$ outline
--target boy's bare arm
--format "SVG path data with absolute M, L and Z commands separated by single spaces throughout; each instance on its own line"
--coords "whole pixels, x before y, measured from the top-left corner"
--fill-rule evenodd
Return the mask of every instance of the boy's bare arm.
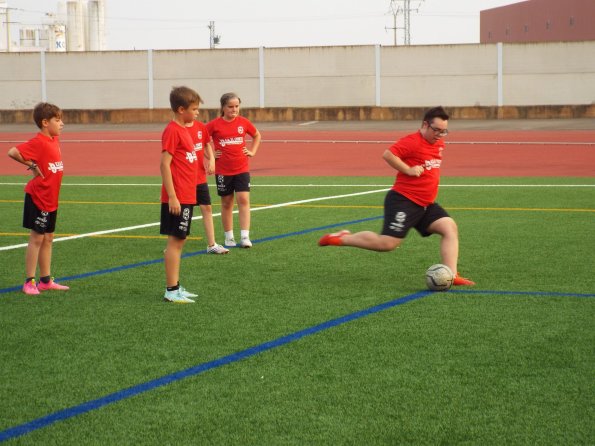
M 162 154 L 160 166 L 162 181 L 169 198 L 169 212 L 174 215 L 180 215 L 181 211 L 181 206 L 175 192 L 171 170 L 172 155 L 166 151 L 163 151 Z
M 44 176 L 37 164 L 32 160 L 25 160 L 18 149 L 15 147 L 11 147 L 8 152 L 8 156 L 18 162 L 28 167 L 28 170 L 31 170 L 34 177 L 36 176 L 40 176 L 43 178 Z
M 210 142 L 205 145 L 204 162 L 205 169 L 207 174 L 210 175 L 214 174 L 215 170 L 215 157 L 212 142 Z

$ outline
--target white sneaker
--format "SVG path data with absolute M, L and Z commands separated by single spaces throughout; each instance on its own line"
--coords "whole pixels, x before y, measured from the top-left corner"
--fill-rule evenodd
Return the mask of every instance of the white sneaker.
M 242 237 L 239 246 L 242 248 L 250 248 L 252 247 L 252 243 L 249 239 L 248 237 Z
M 236 247 L 237 245 L 237 244 L 234 238 L 226 238 L 224 244 L 227 247 Z
M 180 286 L 179 288 L 181 292 L 182 295 L 187 298 L 195 298 L 199 296 L 186 290 L 183 286 Z
M 207 249 L 207 254 L 228 254 L 229 250 L 222 246 L 216 243 L 212 246 L 208 246 Z
M 166 291 L 164 296 L 164 300 L 169 302 L 176 303 L 185 304 L 190 303 L 194 303 L 195 301 L 184 296 L 181 289 L 177 289 L 179 290 L 171 291 Z

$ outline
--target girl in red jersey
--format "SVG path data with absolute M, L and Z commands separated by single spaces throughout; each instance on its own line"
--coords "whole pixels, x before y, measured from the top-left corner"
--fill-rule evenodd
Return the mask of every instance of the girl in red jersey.
M 381 234 L 365 231 L 352 234 L 346 230 L 323 236 L 319 241 L 319 246 L 350 246 L 377 251 L 391 251 L 400 246 L 410 229 L 414 228 L 424 237 L 436 234 L 441 236 L 440 252 L 443 264 L 447 265 L 455 274 L 453 286 L 474 285 L 473 281 L 460 276 L 457 271 L 459 249 L 458 230 L 456 223 L 442 207 L 434 201 L 437 196 L 444 145 L 442 138 L 448 134 L 447 126 L 449 117 L 442 107 L 435 107 L 425 113 L 420 130 L 401 139 L 384 152 L 383 158 L 397 173 L 395 183 L 386 196 L 384 204 L 384 226 Z
M 40 131 L 36 136 L 27 142 L 11 148 L 8 152 L 8 156 L 25 165 L 32 171 L 33 177 L 27 184 L 25 188 L 25 199 L 23 219 L 23 226 L 30 230 L 29 240 L 26 252 L 26 279 L 22 289 L 25 294 L 32 295 L 39 295 L 40 291 L 53 290 L 69 290 L 67 286 L 57 284 L 51 276 L 51 266 L 52 246 L 56 224 L 59 195 L 63 173 L 63 165 L 59 143 L 59 136 L 64 126 L 62 119 L 62 112 L 59 107 L 48 103 L 39 103 L 34 109 L 33 114 L 34 120 Z M 35 276 L 38 265 L 40 273 L 40 283 L 35 285 Z
M 250 223 L 250 185 L 249 158 L 255 156 L 261 141 L 261 135 L 253 124 L 247 119 L 239 115 L 241 99 L 234 93 L 226 93 L 220 98 L 221 108 L 221 116 L 208 123 L 207 128 L 215 147 L 217 192 L 221 198 L 222 212 L 222 221 L 225 233 L 225 246 L 237 246 L 233 231 L 233 217 L 234 193 L 239 210 L 240 236 L 239 247 L 250 248 L 252 244 L 249 237 Z M 253 141 L 250 148 L 246 147 L 245 135 L 250 135 Z

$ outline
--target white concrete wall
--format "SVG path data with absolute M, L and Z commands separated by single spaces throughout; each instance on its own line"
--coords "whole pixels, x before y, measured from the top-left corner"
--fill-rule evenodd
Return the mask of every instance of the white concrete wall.
M 46 53 L 47 101 L 53 102 L 65 109 L 102 109 L 143 108 L 148 107 L 147 78 L 147 57 L 146 52 L 93 52 L 71 53 Z
M 595 42 L 576 42 L 574 43 L 523 44 L 509 44 L 503 46 L 503 94 L 504 103 L 512 105 L 554 105 L 577 104 L 595 104 Z
M 32 108 L 42 98 L 41 84 L 40 53 L 2 53 L 0 56 L 0 109 L 11 110 L 25 109 Z
M 302 107 L 325 106 L 373 106 L 375 95 L 375 52 L 373 46 L 351 46 L 346 47 L 282 48 L 265 50 L 264 72 L 265 76 L 265 101 L 267 107 Z
M 361 46 L 333 47 L 148 51 L 61 53 L 46 53 L 44 58 L 38 53 L 0 53 L 0 110 L 28 109 L 46 95 L 47 100 L 67 109 L 169 108 L 169 92 L 174 85 L 188 85 L 200 93 L 207 108 L 218 108 L 220 95 L 233 90 L 240 96 L 244 107 L 333 107 L 346 106 L 421 107 L 439 103 L 445 106 L 487 106 L 578 105 L 595 103 L 595 45 L 595 41 L 579 42 L 503 45 L 502 62 L 499 66 L 497 45 L 487 44 L 389 47 Z M 499 73 L 502 79 L 502 91 L 497 90 Z M 499 92 L 503 103 L 498 104 Z

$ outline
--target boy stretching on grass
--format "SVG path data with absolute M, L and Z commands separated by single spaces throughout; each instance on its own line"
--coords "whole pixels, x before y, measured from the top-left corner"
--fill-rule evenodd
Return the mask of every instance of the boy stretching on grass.
M 38 103 L 33 111 L 33 118 L 40 131 L 35 137 L 24 143 L 9 149 L 8 156 L 27 167 L 32 173 L 33 177 L 25 187 L 25 195 L 23 219 L 23 226 L 30 230 L 29 240 L 26 252 L 26 278 L 22 291 L 28 295 L 39 295 L 40 291 L 53 290 L 68 290 L 69 287 L 56 283 L 51 276 L 51 265 L 52 247 L 57 217 L 58 201 L 63 173 L 63 165 L 59 143 L 59 136 L 63 128 L 62 111 L 55 105 L 47 103 Z M 39 265 L 40 283 L 36 285 L 35 278 L 37 267 Z
M 187 87 L 174 87 L 170 94 L 170 103 L 174 116 L 173 120 L 167 125 L 162 135 L 162 154 L 160 166 L 162 181 L 160 233 L 168 236 L 167 246 L 164 255 L 166 282 L 165 301 L 177 303 L 195 303 L 191 298 L 198 296 L 185 290 L 179 283 L 179 275 L 182 251 L 187 237 L 190 233 L 194 205 L 196 201 L 197 165 L 198 160 L 191 135 L 186 126 L 196 120 L 199 109 L 199 105 L 202 101 L 197 92 Z

